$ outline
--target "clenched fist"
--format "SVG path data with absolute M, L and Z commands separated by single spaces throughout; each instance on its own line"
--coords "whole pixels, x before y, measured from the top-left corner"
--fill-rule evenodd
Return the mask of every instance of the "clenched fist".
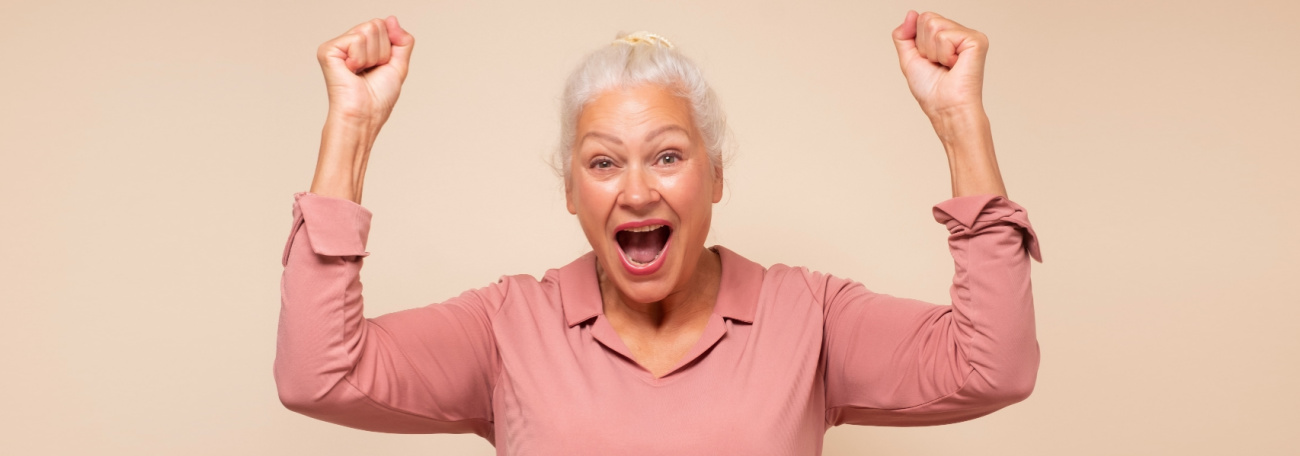
M 982 93 L 984 67 L 988 46 L 988 39 L 983 33 L 970 29 L 937 14 L 928 12 L 920 14 L 909 11 L 903 23 L 894 30 L 892 35 L 900 61 L 900 65 L 912 93 L 925 113 L 933 121 L 943 121 L 944 117 L 983 110 Z
M 389 116 L 399 96 L 401 87 L 407 75 L 414 37 L 402 28 L 395 17 L 390 16 L 385 19 L 375 19 L 359 24 L 340 36 L 320 45 L 317 55 L 327 86 L 331 115 L 362 123 L 376 133 Z
M 348 199 L 360 204 L 370 149 L 383 125 L 391 113 L 400 93 L 401 87 L 407 74 L 415 37 L 403 30 L 394 16 L 383 19 L 373 19 L 358 25 L 342 35 L 322 44 L 318 49 L 317 56 L 325 78 L 329 100 L 329 111 L 323 131 L 316 171 L 310 191 L 319 195 Z
M 1007 195 L 997 164 L 989 120 L 983 106 L 982 91 L 988 40 L 983 33 L 970 29 L 937 14 L 909 11 L 904 20 L 892 33 L 901 68 L 911 92 L 930 121 L 948 156 L 954 197 L 977 195 Z

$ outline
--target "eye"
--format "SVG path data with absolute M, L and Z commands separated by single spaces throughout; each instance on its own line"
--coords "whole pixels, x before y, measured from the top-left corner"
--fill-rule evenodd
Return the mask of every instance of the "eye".
M 661 155 L 658 159 L 658 163 L 664 165 L 669 165 L 677 163 L 681 159 L 679 154 L 675 151 L 669 151 Z
M 613 162 L 607 158 L 599 158 L 592 161 L 591 168 L 596 169 L 607 169 L 613 167 Z

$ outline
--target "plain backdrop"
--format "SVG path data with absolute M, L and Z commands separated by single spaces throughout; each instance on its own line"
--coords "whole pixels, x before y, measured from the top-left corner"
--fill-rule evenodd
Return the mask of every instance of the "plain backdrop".
M 846 1 L 842 2 L 572 1 L 553 2 L 343 1 L 4 1 L 0 8 L 0 403 L 0 454 L 314 454 L 494 454 L 491 445 L 473 435 L 390 435 L 359 431 L 309 419 L 282 408 L 272 379 L 282 250 L 290 229 L 292 194 L 309 186 L 328 100 L 314 52 L 319 44 L 370 18 L 395 14 L 418 39 L 408 80 L 392 118 L 374 146 L 363 204 L 375 214 L 364 275 L 367 316 L 435 303 L 508 274 L 534 274 L 565 264 L 589 249 L 546 162 L 558 134 L 558 98 L 565 76 L 582 55 L 623 31 L 648 30 L 667 36 L 702 66 L 724 102 L 738 146 L 709 238 L 763 264 L 801 265 L 861 281 L 875 291 L 945 303 L 954 265 L 930 207 L 951 196 L 946 161 L 932 129 L 906 89 L 888 34 L 910 9 L 936 11 L 990 35 L 985 97 L 1010 198 L 1028 208 L 1046 258 L 1032 272 L 1043 364 L 1031 398 L 975 422 L 924 428 L 835 427 L 826 435 L 825 454 L 1104 455 L 1300 454 L 1300 301 L 1297 297 L 1300 89 L 1300 7 L 1293 1 Z

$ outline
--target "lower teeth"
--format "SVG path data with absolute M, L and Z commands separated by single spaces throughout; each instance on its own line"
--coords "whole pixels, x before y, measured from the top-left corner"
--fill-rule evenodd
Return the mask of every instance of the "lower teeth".
M 631 258 L 627 258 L 628 261 L 634 265 L 639 267 L 643 267 L 648 265 L 654 262 L 658 257 L 658 255 L 655 256 L 655 257 L 648 262 L 644 263 L 643 263 Z

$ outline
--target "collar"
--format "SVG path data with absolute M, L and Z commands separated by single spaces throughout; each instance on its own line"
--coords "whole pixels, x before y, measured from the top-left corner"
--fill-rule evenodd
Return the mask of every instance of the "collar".
M 713 312 L 722 317 L 750 324 L 754 322 L 759 293 L 763 281 L 764 267 L 720 245 L 709 248 L 720 255 L 722 274 L 716 303 Z M 567 324 L 571 327 L 587 321 L 603 313 L 603 308 L 596 271 L 596 257 L 593 250 L 559 269 L 559 282 L 562 304 Z

